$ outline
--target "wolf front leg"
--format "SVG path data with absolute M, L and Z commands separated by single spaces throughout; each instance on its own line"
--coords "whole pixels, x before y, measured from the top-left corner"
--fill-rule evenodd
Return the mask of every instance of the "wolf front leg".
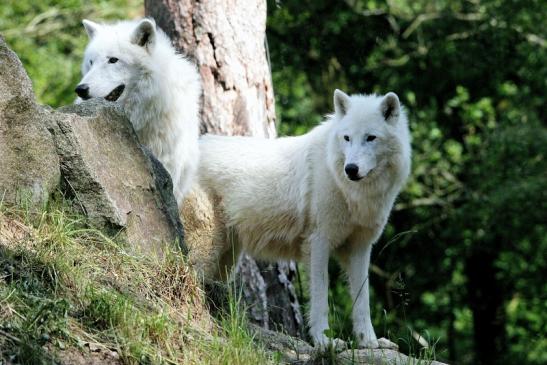
M 314 233 L 309 237 L 310 250 L 308 266 L 310 278 L 310 297 L 311 301 L 310 306 L 310 334 L 313 340 L 315 346 L 323 348 L 328 346 L 329 340 L 324 332 L 329 329 L 328 320 L 328 269 L 329 253 L 330 249 L 328 241 L 324 236 L 318 233 Z
M 363 348 L 383 348 L 398 349 L 397 345 L 384 338 L 377 339 L 371 320 L 369 297 L 369 271 L 372 243 L 365 243 L 361 242 L 358 244 L 354 244 L 353 249 L 348 258 L 348 263 L 347 268 L 349 279 L 350 288 L 353 305 L 352 318 L 353 322 L 354 334 L 358 342 L 358 347 Z
M 328 320 L 328 266 L 330 251 L 330 246 L 328 240 L 325 236 L 319 233 L 314 233 L 309 237 L 310 249 L 308 268 L 310 279 L 310 295 L 311 299 L 310 312 L 310 334 L 313 340 L 315 346 L 321 349 L 325 349 L 331 346 L 336 350 L 341 350 L 346 348 L 345 342 L 338 339 L 329 339 L 324 332 L 329 329 Z
M 359 347 L 370 347 L 374 348 L 378 347 L 378 342 L 371 321 L 369 297 L 369 268 L 372 244 L 357 245 L 351 253 L 349 257 L 348 273 L 351 295 L 353 303 L 352 317 L 355 336 L 358 342 Z

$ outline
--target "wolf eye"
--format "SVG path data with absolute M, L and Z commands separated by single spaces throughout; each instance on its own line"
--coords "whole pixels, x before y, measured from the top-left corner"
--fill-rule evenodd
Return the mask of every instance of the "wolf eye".
M 372 135 L 369 135 L 366 140 L 368 142 L 370 142 L 376 139 L 376 136 Z
M 108 61 L 108 63 L 113 64 L 117 62 L 118 62 L 119 59 L 115 57 L 110 57 Z
M 346 135 L 343 136 L 344 140 L 349 142 L 350 141 L 350 137 Z

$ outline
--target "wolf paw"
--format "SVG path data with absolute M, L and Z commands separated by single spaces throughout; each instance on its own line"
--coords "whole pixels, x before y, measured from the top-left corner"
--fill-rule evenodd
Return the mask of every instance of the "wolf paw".
M 359 348 L 372 349 L 376 349 L 378 348 L 383 349 L 387 349 L 398 350 L 399 349 L 398 345 L 392 342 L 387 339 L 382 337 L 383 338 L 376 339 L 366 340 L 360 343 L 359 344 Z
M 315 348 L 319 349 L 320 351 L 324 351 L 332 349 L 336 352 L 340 352 L 345 350 L 349 347 L 346 342 L 340 339 L 336 338 L 332 339 L 323 334 L 319 336 L 314 336 L 313 340 Z

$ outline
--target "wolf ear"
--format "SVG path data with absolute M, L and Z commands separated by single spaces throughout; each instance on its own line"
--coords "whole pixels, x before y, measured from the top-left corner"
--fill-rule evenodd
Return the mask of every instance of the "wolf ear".
M 388 123 L 393 124 L 398 120 L 400 113 L 400 104 L 398 96 L 392 92 L 388 92 L 384 97 L 380 105 L 380 110 L 384 118 Z
M 82 22 L 87 33 L 90 39 L 92 39 L 95 35 L 99 28 L 101 27 L 100 24 L 94 22 L 86 19 L 85 18 Z
M 146 18 L 140 21 L 140 22 L 134 31 L 131 37 L 131 42 L 139 46 L 149 49 L 152 44 L 154 43 L 156 34 L 156 27 L 155 22 L 151 19 Z
M 346 114 L 349 108 L 350 102 L 350 97 L 342 91 L 338 89 L 337 88 L 334 92 L 334 106 L 335 112 L 337 116 L 342 117 Z

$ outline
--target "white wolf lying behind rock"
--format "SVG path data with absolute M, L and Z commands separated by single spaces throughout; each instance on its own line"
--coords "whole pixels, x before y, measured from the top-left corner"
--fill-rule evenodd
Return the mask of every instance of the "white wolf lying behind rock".
M 351 294 L 354 302 L 353 317 L 355 335 L 361 347 L 393 346 L 388 340 L 378 341 L 371 322 L 369 303 L 369 264 L 372 245 L 381 235 L 396 197 L 408 176 L 410 169 L 410 141 L 406 116 L 394 92 L 383 96 L 349 96 L 336 89 L 334 94 L 335 114 L 322 124 L 303 136 L 279 138 L 273 140 L 244 137 L 205 136 L 200 143 L 199 183 L 183 205 L 183 216 L 191 260 L 208 276 L 222 275 L 230 269 L 242 249 L 257 258 L 270 260 L 283 259 L 301 260 L 308 265 L 311 292 L 310 331 L 315 345 L 326 346 L 329 340 L 323 332 L 328 329 L 328 261 L 331 254 L 339 260 L 348 273 Z
M 174 194 L 179 204 L 193 181 L 199 157 L 198 141 L 199 131 L 199 107 L 201 91 L 200 77 L 194 65 L 176 52 L 166 34 L 157 27 L 152 19 L 143 19 L 139 21 L 123 21 L 112 24 L 100 24 L 87 20 L 82 21 L 90 39 L 85 52 L 82 68 L 83 78 L 75 90 L 81 100 L 96 97 L 119 103 L 125 110 L 139 138 L 163 164 L 169 172 L 173 181 Z

